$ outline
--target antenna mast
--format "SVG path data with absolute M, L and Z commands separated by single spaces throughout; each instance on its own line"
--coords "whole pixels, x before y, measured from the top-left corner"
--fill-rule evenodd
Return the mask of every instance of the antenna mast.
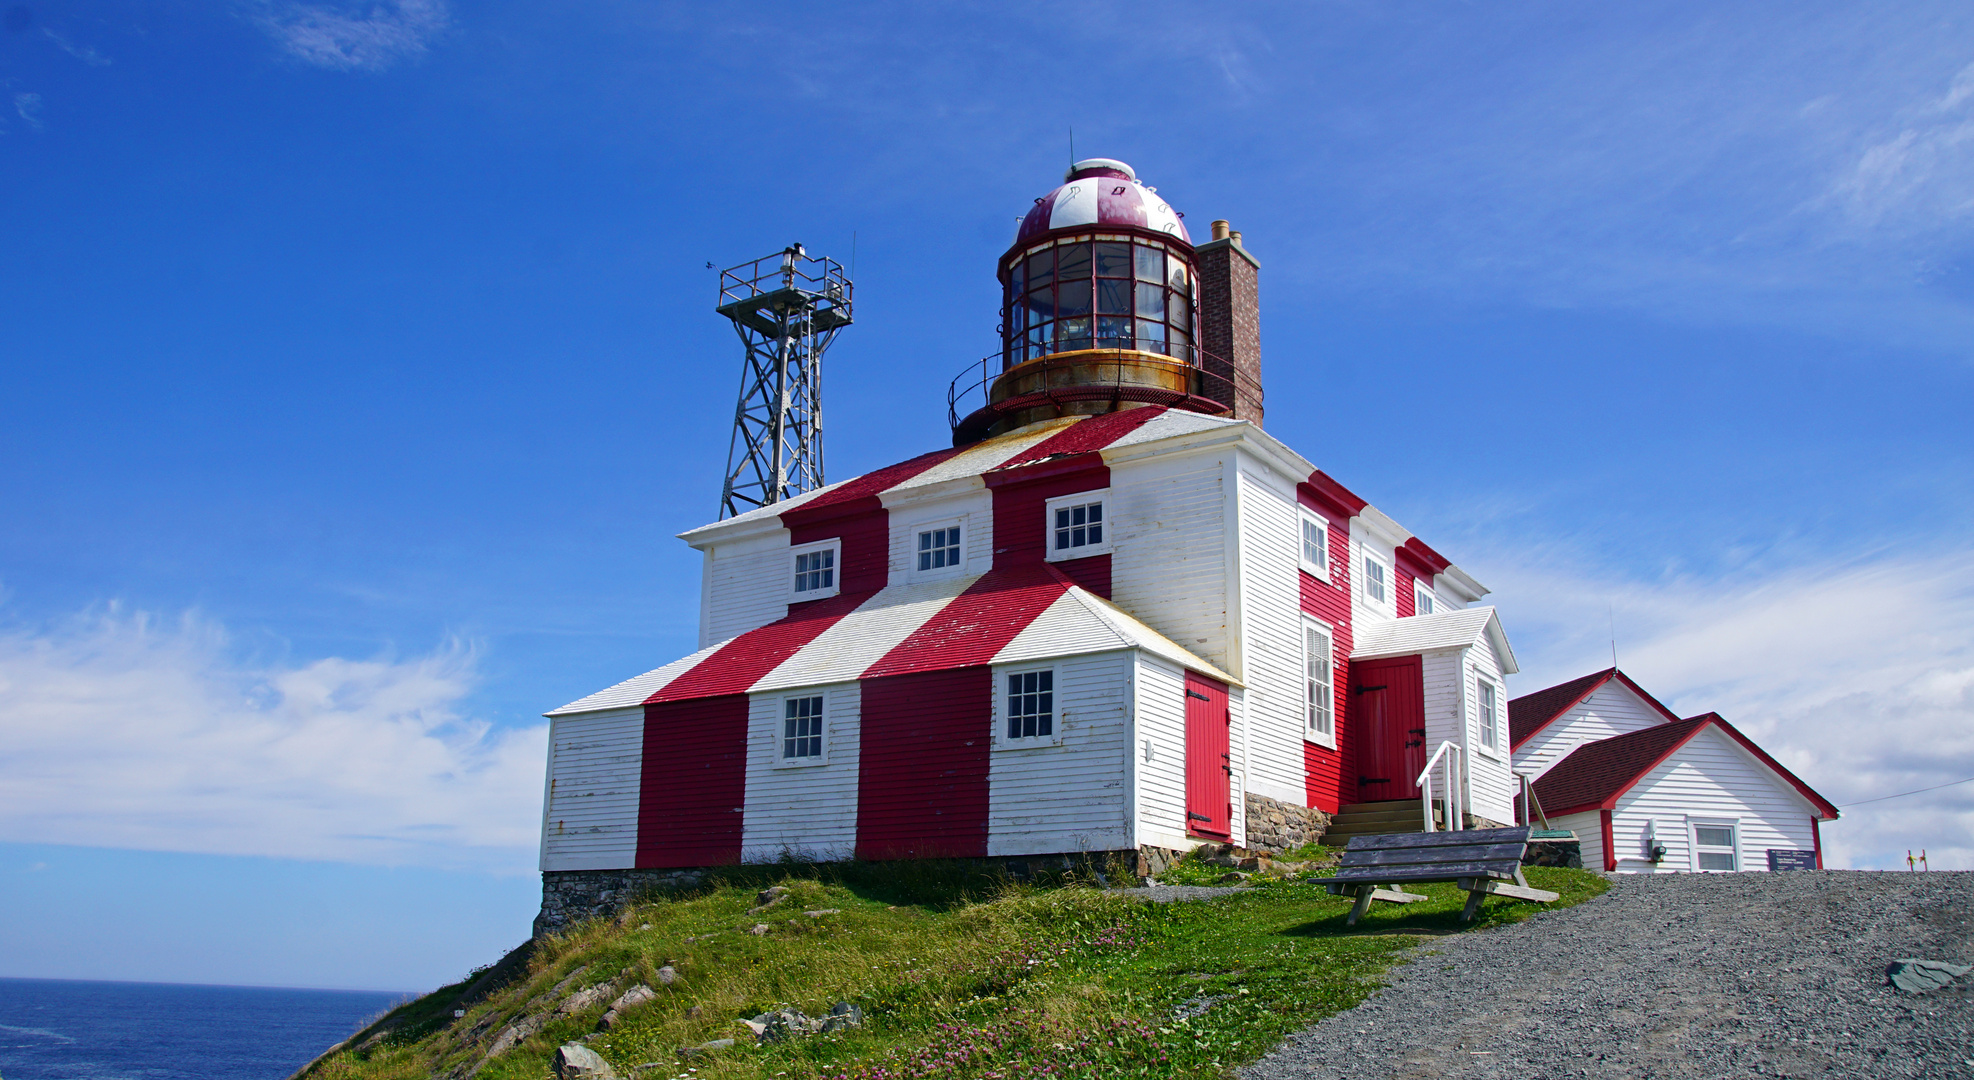
M 746 350 L 719 516 L 732 517 L 824 486 L 819 362 L 839 329 L 851 323 L 851 283 L 840 264 L 826 258 L 808 256 L 799 242 L 778 253 L 723 271 L 718 313 L 731 320 Z

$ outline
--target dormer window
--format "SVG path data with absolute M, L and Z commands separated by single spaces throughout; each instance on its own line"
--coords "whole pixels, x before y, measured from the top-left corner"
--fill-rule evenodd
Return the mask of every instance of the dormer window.
M 917 570 L 922 572 L 955 566 L 960 563 L 961 529 L 956 525 L 948 527 L 919 531 L 917 541 Z
M 1415 615 L 1429 615 L 1435 612 L 1433 594 L 1422 585 L 1415 585 Z
M 1327 579 L 1329 575 L 1328 548 L 1328 523 L 1322 519 L 1305 512 L 1300 517 L 1300 545 L 1299 560 L 1301 569 L 1315 576 Z
M 1106 509 L 1108 490 L 1075 494 L 1048 500 L 1045 504 L 1045 536 L 1046 558 L 1051 561 L 1075 559 L 1107 553 L 1111 550 Z
M 835 596 L 839 591 L 839 567 L 841 539 L 833 538 L 826 541 L 792 547 L 793 575 L 790 602 L 799 602 Z

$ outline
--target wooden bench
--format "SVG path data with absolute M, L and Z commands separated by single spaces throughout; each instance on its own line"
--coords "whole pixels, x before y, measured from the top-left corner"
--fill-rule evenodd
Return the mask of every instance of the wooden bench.
M 1470 921 L 1487 894 L 1549 903 L 1560 894 L 1529 887 L 1520 865 L 1532 830 L 1527 826 L 1463 831 L 1354 836 L 1344 851 L 1338 871 L 1327 887 L 1331 895 L 1354 895 L 1357 899 L 1346 924 L 1353 926 L 1375 899 L 1408 904 L 1427 897 L 1403 891 L 1403 884 L 1452 882 L 1470 895 L 1460 918 Z

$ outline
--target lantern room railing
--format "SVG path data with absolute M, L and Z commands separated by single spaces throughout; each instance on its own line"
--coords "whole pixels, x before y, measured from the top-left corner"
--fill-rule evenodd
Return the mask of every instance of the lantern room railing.
M 995 353 L 967 366 L 948 385 L 949 424 L 959 442 L 980 438 L 998 416 L 1050 404 L 1110 399 L 1163 405 L 1216 415 L 1258 411 L 1263 397 L 1260 383 L 1237 370 L 1232 363 L 1194 346 L 1159 343 L 1157 352 L 1125 348 L 1100 348 L 1059 353 L 1009 366 L 1004 353 Z M 993 400 L 995 382 L 1012 373 L 1031 388 Z M 1164 388 L 1144 380 L 1145 373 L 1157 373 L 1168 385 Z M 1168 381 L 1175 372 L 1181 376 L 1175 386 Z

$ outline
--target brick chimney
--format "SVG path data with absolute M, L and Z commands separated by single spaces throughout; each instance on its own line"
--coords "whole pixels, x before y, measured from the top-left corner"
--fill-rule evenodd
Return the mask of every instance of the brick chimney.
M 1200 344 L 1204 352 L 1202 367 L 1219 380 L 1210 379 L 1203 394 L 1230 406 L 1233 416 L 1262 426 L 1263 411 L 1258 314 L 1258 260 L 1244 249 L 1240 232 L 1231 230 L 1227 220 L 1212 221 L 1213 240 L 1196 247 L 1199 288 Z

